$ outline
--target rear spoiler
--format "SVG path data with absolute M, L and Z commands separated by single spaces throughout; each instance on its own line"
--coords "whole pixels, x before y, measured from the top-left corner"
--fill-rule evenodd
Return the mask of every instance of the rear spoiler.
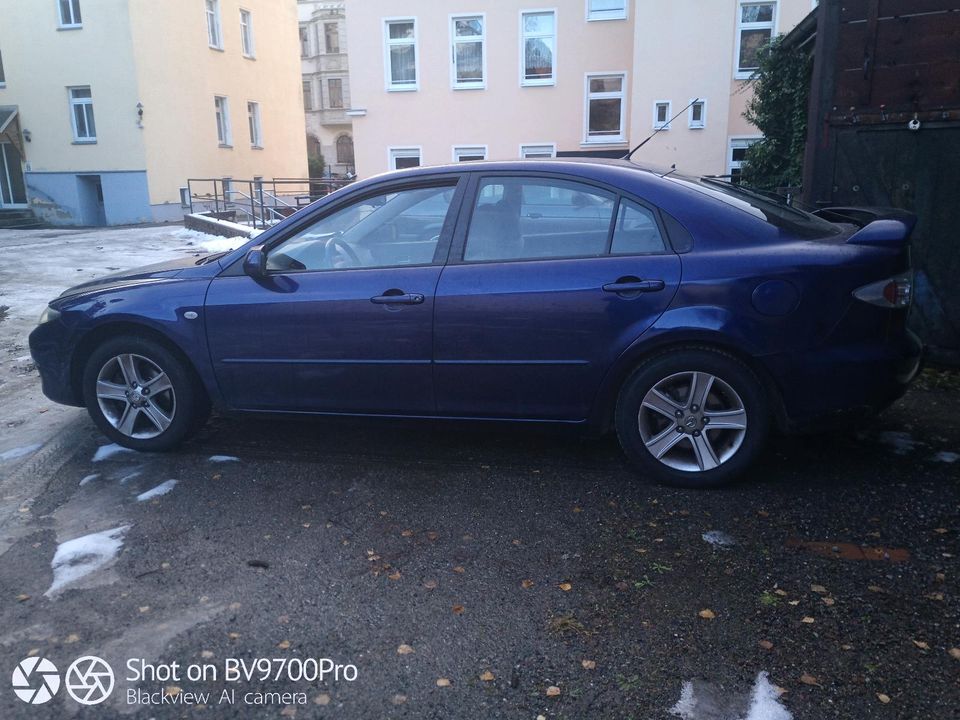
M 852 223 L 861 228 L 846 240 L 847 244 L 881 246 L 894 246 L 906 244 L 917 222 L 916 216 L 906 211 L 894 208 L 872 207 L 830 207 L 817 210 L 814 214 L 832 223 Z

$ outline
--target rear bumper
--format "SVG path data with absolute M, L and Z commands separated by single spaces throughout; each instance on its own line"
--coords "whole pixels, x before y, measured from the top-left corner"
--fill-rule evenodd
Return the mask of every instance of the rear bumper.
M 84 403 L 74 388 L 71 375 L 70 360 L 71 353 L 66 341 L 66 332 L 59 321 L 53 321 L 37 326 L 29 335 L 29 344 L 31 355 L 40 374 L 43 394 L 51 400 L 60 404 L 82 407 Z
M 820 423 L 834 416 L 868 414 L 883 409 L 903 395 L 922 367 L 923 347 L 918 337 L 907 330 L 896 342 L 872 343 L 856 343 L 823 347 L 800 353 L 764 358 L 773 376 L 779 379 L 787 430 L 800 431 L 816 428 Z

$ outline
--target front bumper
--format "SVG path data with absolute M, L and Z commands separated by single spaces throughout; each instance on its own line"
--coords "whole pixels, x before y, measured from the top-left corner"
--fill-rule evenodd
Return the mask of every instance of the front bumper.
M 30 353 L 40 374 L 43 394 L 51 400 L 60 404 L 82 407 L 84 403 L 73 381 L 71 370 L 71 354 L 67 339 L 67 332 L 59 319 L 36 326 L 29 336 Z

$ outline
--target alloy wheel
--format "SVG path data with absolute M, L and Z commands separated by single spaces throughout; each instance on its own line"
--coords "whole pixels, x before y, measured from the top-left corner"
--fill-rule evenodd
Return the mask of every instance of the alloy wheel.
M 159 436 L 169 428 L 176 414 L 176 394 L 169 377 L 155 362 L 141 355 L 127 353 L 114 356 L 103 365 L 97 377 L 96 394 L 98 405 L 105 419 L 118 431 L 129 438 L 148 439 Z

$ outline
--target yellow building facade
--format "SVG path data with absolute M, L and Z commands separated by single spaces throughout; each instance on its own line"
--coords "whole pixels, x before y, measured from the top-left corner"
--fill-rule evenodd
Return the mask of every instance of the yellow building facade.
M 184 213 L 181 192 L 188 178 L 236 178 L 305 177 L 307 170 L 296 0 L 30 0 L 0 0 L 0 144 L 0 171 L 8 188 L 0 187 L 0 207 L 29 208 L 43 221 L 68 225 L 109 225 L 180 219 Z

